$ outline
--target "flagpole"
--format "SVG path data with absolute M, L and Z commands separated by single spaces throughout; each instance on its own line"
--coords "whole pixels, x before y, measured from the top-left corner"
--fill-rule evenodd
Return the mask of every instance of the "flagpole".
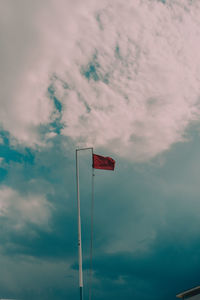
M 83 300 L 83 281 L 82 260 L 82 250 L 81 229 L 80 204 L 79 182 L 79 170 L 78 151 L 87 150 L 91 150 L 92 152 L 92 185 L 91 216 L 91 233 L 90 254 L 90 279 L 89 296 L 89 300 L 91 300 L 92 296 L 92 266 L 93 234 L 93 225 L 94 203 L 94 169 L 113 170 L 114 170 L 115 166 L 115 160 L 114 160 L 110 157 L 106 157 L 99 155 L 93 153 L 93 148 L 91 147 L 86 147 L 88 148 L 76 149 L 76 170 L 77 192 L 77 199 L 78 221 L 78 250 L 79 272 L 79 278 L 80 296 L 80 300 Z
M 79 184 L 79 170 L 78 153 L 78 149 L 76 149 L 76 172 L 77 190 L 77 203 L 78 221 L 78 250 L 79 268 L 79 280 L 80 296 L 80 300 L 83 300 L 83 280 L 82 263 L 82 248 L 81 231 L 81 225 L 80 208 L 80 201 Z
M 92 298 L 92 264 L 93 248 L 93 236 L 94 216 L 94 176 L 95 176 L 94 172 L 93 163 L 92 164 L 92 189 L 91 206 L 91 230 L 90 247 L 90 278 L 89 295 L 89 300 L 93 299 Z M 92 163 L 93 161 L 93 147 L 92 150 Z
M 79 166 L 78 155 L 78 151 L 85 150 L 92 150 L 92 155 L 93 153 L 93 148 L 91 147 L 87 147 L 89 148 L 76 149 L 76 174 L 77 192 L 77 204 L 78 222 L 78 252 L 79 270 L 79 280 L 80 296 L 80 300 L 83 300 L 83 280 L 82 261 L 82 247 L 81 230 L 81 225 L 80 206 L 80 201 L 79 182 Z

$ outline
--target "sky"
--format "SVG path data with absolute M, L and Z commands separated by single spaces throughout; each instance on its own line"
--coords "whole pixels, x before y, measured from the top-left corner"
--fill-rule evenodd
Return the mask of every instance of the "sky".
M 0 0 L 0 83 L 0 235 L 0 298 L 9 298 L 23 300 L 79 299 L 78 277 L 77 220 L 75 157 L 75 149 L 82 147 L 94 147 L 94 152 L 100 155 L 109 156 L 116 160 L 116 171 L 95 170 L 93 277 L 93 300 L 131 299 L 144 300 L 161 300 L 175 299 L 176 294 L 199 285 L 200 253 L 200 186 L 199 182 L 200 174 L 200 51 L 200 5 L 199 0 L 84 0 L 17 0 Z M 88 299 L 91 195 L 91 151 L 81 151 L 79 155 L 84 287 L 84 299 Z

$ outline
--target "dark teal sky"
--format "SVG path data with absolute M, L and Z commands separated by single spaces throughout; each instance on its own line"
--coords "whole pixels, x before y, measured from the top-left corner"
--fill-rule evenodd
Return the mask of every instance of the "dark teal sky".
M 151 0 L 117 1 L 105 0 L 100 1 L 30 0 L 1 0 L 0 5 L 0 34 L 1 38 L 0 67 L 0 229 L 0 298 L 10 298 L 22 300 L 79 300 L 78 275 L 77 221 L 75 150 L 81 147 L 93 147 L 96 154 L 109 156 L 116 160 L 116 171 L 95 170 L 94 236 L 93 263 L 93 300 L 122 300 L 126 299 L 147 300 L 161 300 L 175 299 L 176 294 L 199 284 L 200 252 L 200 125 L 199 85 L 200 79 L 200 28 L 199 23 L 200 5 L 198 0 Z M 84 288 L 84 299 L 88 299 L 89 272 L 91 182 L 91 152 L 80 152 L 80 179 Z

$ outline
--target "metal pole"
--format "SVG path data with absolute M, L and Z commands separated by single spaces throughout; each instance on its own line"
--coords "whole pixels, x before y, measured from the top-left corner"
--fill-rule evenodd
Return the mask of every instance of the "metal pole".
M 77 200 L 78 224 L 78 249 L 79 267 L 79 278 L 80 296 L 80 300 L 83 300 L 83 280 L 82 263 L 82 252 L 81 235 L 81 225 L 80 208 L 80 202 L 79 185 L 79 173 L 78 156 L 78 150 L 76 150 L 76 172 L 77 190 Z
M 93 148 L 89 147 L 91 148 L 88 148 L 76 149 L 76 173 L 77 191 L 77 204 L 78 222 L 78 251 L 79 269 L 79 278 L 80 296 L 80 300 L 83 300 L 83 279 L 82 262 L 82 247 L 81 230 L 81 226 L 80 207 L 80 202 L 79 183 L 79 166 L 78 155 L 78 151 L 85 150 L 92 150 L 92 155 L 93 153 Z
M 91 208 L 91 231 L 90 248 L 90 278 L 89 295 L 89 300 L 93 299 L 92 298 L 92 264 L 93 248 L 93 227 L 94 219 L 93 221 L 94 211 L 94 178 L 95 174 L 94 173 L 94 169 L 92 165 L 92 191 Z M 92 161 L 93 159 L 93 147 L 92 149 Z

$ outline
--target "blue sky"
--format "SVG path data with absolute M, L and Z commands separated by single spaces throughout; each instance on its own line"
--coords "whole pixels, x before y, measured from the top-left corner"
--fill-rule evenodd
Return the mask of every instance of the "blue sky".
M 140 300 L 175 299 L 175 294 L 200 284 L 198 278 L 200 263 L 199 221 L 200 199 L 199 122 L 200 118 L 199 101 L 200 59 L 199 55 L 200 32 L 199 21 L 200 5 L 198 1 L 180 0 L 143 0 L 125 1 L 120 0 L 84 1 L 24 1 L 2 0 L 0 4 L 0 32 L 2 43 L 0 55 L 1 68 L 0 153 L 0 260 L 1 271 L 0 280 L 0 298 L 34 299 L 79 299 L 78 280 L 77 219 L 75 173 L 75 149 L 81 147 L 94 147 L 95 153 L 113 157 L 116 161 L 115 172 L 95 170 L 94 250 L 93 273 L 93 299 L 100 300 L 134 298 Z M 91 186 L 91 152 L 80 153 L 80 181 L 84 282 L 84 295 L 87 300 L 89 278 L 90 216 Z

